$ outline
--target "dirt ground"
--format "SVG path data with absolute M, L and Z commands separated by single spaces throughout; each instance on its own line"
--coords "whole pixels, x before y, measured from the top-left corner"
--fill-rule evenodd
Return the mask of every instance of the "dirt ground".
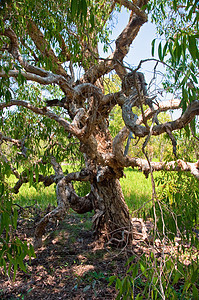
M 121 249 L 112 248 L 111 246 L 95 240 L 92 231 L 92 214 L 80 215 L 70 212 L 64 220 L 58 223 L 49 223 L 43 238 L 43 246 L 35 252 L 37 258 L 25 258 L 25 265 L 28 272 L 18 271 L 14 282 L 12 279 L 13 275 L 12 270 L 9 278 L 0 267 L 0 299 L 8 299 L 12 300 L 21 299 L 47 299 L 51 300 L 60 299 L 94 300 L 95 299 L 112 300 L 116 298 L 117 293 L 113 285 L 109 286 L 109 277 L 114 275 L 123 278 L 127 270 L 126 262 L 129 257 L 135 254 L 139 256 L 142 253 L 150 254 L 150 240 L 146 243 L 137 240 L 130 247 Z M 43 215 L 53 209 L 50 205 L 45 211 L 38 210 L 33 208 L 19 210 L 19 217 L 16 235 L 22 240 L 26 240 L 29 244 L 33 242 L 33 237 L 36 224 L 41 219 Z M 175 250 L 169 246 L 164 249 L 165 254 L 171 255 L 173 249 L 177 254 L 178 242 Z M 161 250 L 161 246 L 156 245 L 156 256 L 159 257 Z M 146 222 L 148 234 L 152 227 L 152 222 Z M 192 250 L 192 260 L 194 255 L 196 261 L 199 253 Z M 185 265 L 190 263 L 186 257 L 181 257 Z M 135 287 L 135 295 L 139 292 Z M 176 290 L 181 289 L 176 285 Z M 140 228 L 137 228 L 138 233 Z M 186 245 L 187 249 L 190 247 Z
M 114 286 L 108 286 L 109 281 L 108 278 L 113 275 L 123 276 L 126 269 L 125 265 L 127 258 L 127 252 L 121 252 L 121 249 L 112 249 L 105 245 L 94 241 L 91 228 L 91 221 L 92 215 L 80 216 L 72 213 L 67 216 L 65 220 L 56 225 L 52 223 L 48 225 L 44 238 L 43 247 L 36 251 L 36 257 L 31 260 L 25 258 L 25 264 L 27 268 L 27 273 L 18 271 L 14 282 L 1 272 L 0 275 L 0 299 L 79 299 L 106 299 L 108 300 L 115 299 L 116 293 Z M 21 238 L 31 242 L 36 222 L 42 216 L 31 217 L 28 215 L 19 219 L 17 235 Z

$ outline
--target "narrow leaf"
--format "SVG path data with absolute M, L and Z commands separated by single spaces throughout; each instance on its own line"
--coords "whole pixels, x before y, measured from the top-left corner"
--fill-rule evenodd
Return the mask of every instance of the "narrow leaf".
M 160 60 L 162 61 L 163 58 L 162 53 L 162 46 L 160 41 L 158 48 L 158 55 Z
M 194 36 L 188 36 L 189 47 L 189 51 L 194 61 L 196 60 L 198 51 L 196 43 L 196 40 Z
M 155 47 L 155 43 L 156 39 L 153 39 L 152 44 L 151 42 L 152 48 L 152 55 L 154 58 Z

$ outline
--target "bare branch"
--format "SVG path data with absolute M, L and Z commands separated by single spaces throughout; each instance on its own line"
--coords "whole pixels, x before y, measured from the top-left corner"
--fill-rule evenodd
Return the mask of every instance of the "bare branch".
M 135 5 L 132 2 L 124 0 L 124 4 L 123 2 L 122 5 L 129 5 L 130 9 L 134 12 L 136 11 L 137 15 L 133 14 L 129 22 L 126 27 L 119 36 L 116 40 L 116 49 L 107 59 L 103 60 L 99 60 L 99 64 L 89 68 L 89 69 L 80 80 L 82 82 L 86 82 L 95 83 L 98 79 L 112 70 L 115 69 L 118 75 L 122 78 L 126 74 L 126 70 L 123 66 L 122 62 L 124 58 L 127 54 L 130 46 L 137 35 L 142 25 L 147 22 L 147 18 L 146 14 L 142 11 Z M 139 6 L 141 7 L 144 4 L 140 2 Z M 121 3 L 119 0 L 116 2 Z
M 37 182 L 38 179 L 38 182 L 42 182 L 43 183 L 45 187 L 49 186 L 54 183 L 56 182 L 56 175 L 44 176 L 41 173 L 40 175 L 39 173 L 38 178 L 36 181 L 36 177 L 37 176 L 33 175 L 33 182 Z M 19 179 L 15 184 L 13 188 L 13 191 L 16 195 L 19 191 L 19 190 L 24 183 L 28 183 L 29 181 L 29 180 L 27 176 L 26 172 L 22 172 L 22 174 L 20 174 Z
M 19 62 L 24 68 L 27 72 L 33 73 L 40 76 L 44 76 L 45 77 L 49 75 L 49 72 L 42 69 L 29 64 L 26 60 L 25 62 L 21 55 L 19 50 L 19 46 L 17 37 L 15 33 L 11 28 L 8 28 L 3 31 L 5 32 L 0 31 L 0 35 L 4 35 L 8 37 L 9 38 L 11 42 L 9 47 L 8 50 L 13 56 L 13 57 L 19 61 Z
M 199 180 L 199 161 L 198 161 L 195 163 L 185 162 L 182 160 L 178 160 L 176 161 L 172 161 L 167 163 L 165 162 L 151 162 L 151 164 L 153 171 L 159 171 L 163 170 L 168 171 L 182 171 L 189 172 L 193 175 Z M 144 168 L 145 172 L 147 172 L 148 168 L 148 167 L 145 163 Z M 143 164 L 142 167 L 143 169 Z
M 49 186 L 54 183 L 58 183 L 60 180 L 64 179 L 66 185 L 72 181 L 79 181 L 83 182 L 92 180 L 94 178 L 94 174 L 90 171 L 90 169 L 85 168 L 78 172 L 73 172 L 66 175 L 64 175 L 61 167 L 56 161 L 54 158 L 51 158 L 51 163 L 53 166 L 55 173 L 55 175 L 44 176 L 41 174 L 39 174 L 37 180 L 35 174 L 33 174 L 33 182 L 41 182 L 43 183 L 45 187 Z M 19 179 L 15 184 L 13 188 L 13 192 L 17 194 L 18 193 L 21 186 L 25 183 L 29 182 L 26 171 L 25 171 L 20 174 L 15 172 L 14 173 L 15 169 L 12 169 L 14 175 Z
M 156 103 L 154 105 L 154 110 L 153 110 L 150 108 L 148 108 L 144 113 L 146 121 L 147 120 L 151 118 L 155 114 L 158 112 L 161 112 L 166 111 L 170 109 L 178 109 L 180 104 L 180 100 L 178 99 L 172 99 L 172 100 Z M 119 153 L 123 156 L 120 157 L 120 161 L 121 159 L 123 160 L 124 158 L 122 152 L 123 154 L 122 146 L 123 148 L 123 144 L 128 136 L 129 136 L 129 129 L 126 127 L 124 127 L 118 134 L 115 138 L 113 142 L 113 151 L 117 157 Z M 141 115 L 137 120 L 135 117 L 135 122 L 138 126 L 139 125 L 143 122 L 143 116 Z M 123 107 L 123 105 L 126 101 L 127 98 L 125 97 L 121 97 L 122 101 L 120 103 Z M 129 119 L 129 114 L 127 111 L 127 116 Z M 131 109 L 129 106 L 130 111 L 131 113 Z
M 55 158 L 56 157 L 51 157 L 51 163 L 55 172 L 56 176 L 63 176 L 61 177 L 65 176 L 62 174 L 64 174 L 62 168 L 60 164 L 58 163 L 57 162 Z
M 65 179 L 65 177 L 58 182 L 56 191 L 57 197 L 58 206 L 52 211 L 46 215 L 41 219 L 37 225 L 35 230 L 34 245 L 35 248 L 41 247 L 42 243 L 42 235 L 44 234 L 46 226 L 47 225 L 49 221 L 53 221 L 58 219 L 61 220 L 64 218 L 67 212 L 70 207 L 78 213 L 80 214 L 94 210 L 93 209 L 93 207 L 94 195 L 92 191 L 87 195 L 84 197 L 79 197 L 75 192 L 71 183 L 67 183 Z
M 185 161 L 178 159 L 180 160 L 168 162 L 150 162 L 152 169 L 152 171 L 179 171 L 190 172 L 195 178 L 199 180 L 199 161 L 195 162 L 196 163 L 184 162 Z M 150 167 L 147 160 L 142 159 L 138 158 L 132 158 L 128 156 L 124 157 L 123 158 L 123 167 L 138 167 L 147 177 L 150 172 Z

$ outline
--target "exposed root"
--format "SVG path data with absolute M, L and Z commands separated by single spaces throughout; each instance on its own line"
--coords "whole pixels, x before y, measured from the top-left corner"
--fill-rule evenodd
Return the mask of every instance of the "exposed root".
M 149 240 L 149 236 L 146 224 L 144 223 L 143 219 L 139 218 L 132 218 L 132 229 L 124 228 L 119 228 L 109 234 L 109 236 L 111 236 L 108 241 L 107 245 L 113 244 L 114 245 L 121 246 L 122 244 L 123 248 L 123 249 L 135 242 L 137 243 L 139 241 L 147 241 Z M 118 236 L 121 236 L 121 238 L 118 238 Z
M 144 241 L 147 240 L 148 236 L 146 224 L 144 223 L 143 219 L 139 218 L 132 218 L 133 226 L 133 237 L 135 240 L 139 239 L 140 241 L 140 239 Z

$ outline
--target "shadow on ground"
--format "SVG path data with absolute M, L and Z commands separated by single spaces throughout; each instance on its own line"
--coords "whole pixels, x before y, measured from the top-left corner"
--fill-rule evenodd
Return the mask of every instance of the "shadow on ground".
M 90 299 L 115 299 L 116 293 L 113 286 L 108 286 L 108 278 L 113 275 L 122 275 L 126 271 L 124 266 L 127 258 L 118 250 L 107 249 L 105 246 L 94 241 L 91 228 L 91 221 L 92 215 L 88 214 L 81 218 L 78 214 L 70 213 L 65 220 L 61 222 L 57 225 L 53 224 L 49 224 L 44 239 L 43 247 L 36 252 L 36 257 L 29 262 L 28 258 L 25 262 L 28 272 L 26 273 L 19 271 L 14 282 L 4 275 L 0 274 L 0 298 L 3 299 L 83 299 L 89 300 Z M 20 219 L 18 229 L 18 237 L 31 241 L 33 235 L 35 223 L 35 218 L 31 219 Z

